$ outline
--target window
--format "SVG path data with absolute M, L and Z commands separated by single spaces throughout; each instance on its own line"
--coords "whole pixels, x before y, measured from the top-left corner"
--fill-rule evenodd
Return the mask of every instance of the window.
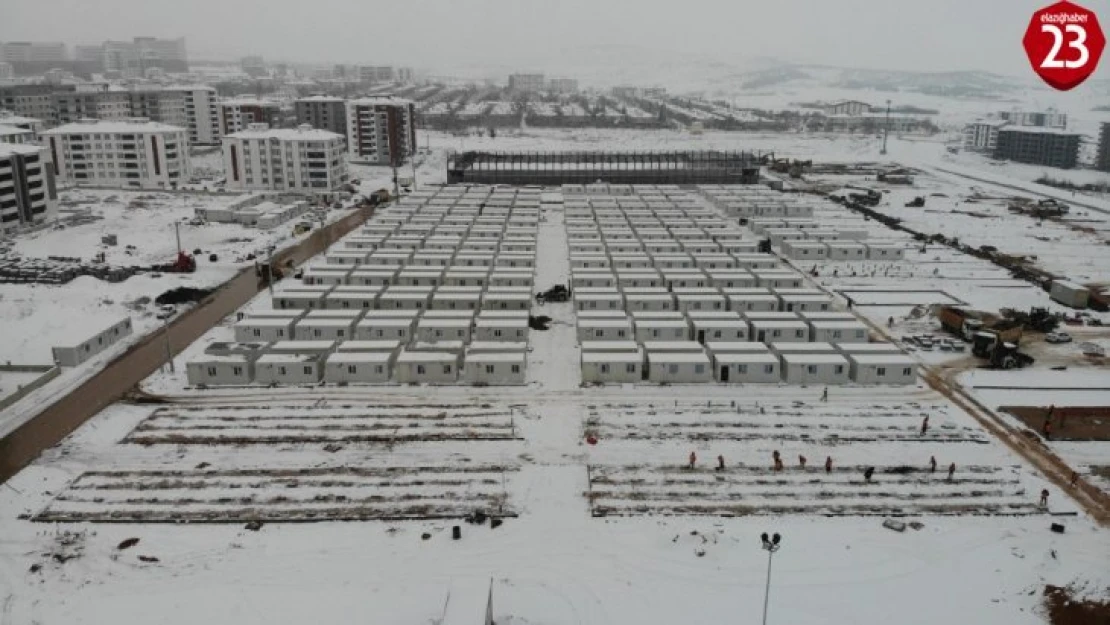
M 741 374 L 746 374 L 747 372 L 747 365 L 746 365 L 740 364 L 742 365 L 737 365 L 737 372 Z
M 806 369 L 808 373 L 812 375 L 817 373 L 817 366 L 815 365 L 807 365 Z
M 417 368 L 417 374 L 419 375 L 423 375 L 427 372 L 424 365 L 418 365 Z
M 487 365 L 486 364 L 485 369 L 486 374 L 488 374 L 492 375 L 494 373 L 495 369 L 494 365 Z
M 303 369 L 304 374 L 307 375 L 312 375 L 314 369 L 310 366 L 305 366 Z
M 283 366 L 282 366 L 278 368 L 279 375 L 286 375 L 287 372 L 285 367 Z
M 886 368 L 884 367 L 878 367 L 877 370 L 877 376 L 882 377 L 886 375 Z
M 679 367 L 677 364 L 672 364 L 668 366 L 668 372 L 673 375 L 678 373 Z
M 605 332 L 601 329 L 597 329 L 596 331 L 595 329 L 595 337 L 598 338 L 603 338 Z
M 703 374 L 705 369 L 703 364 L 696 364 L 695 367 L 695 374 Z
M 912 373 L 912 369 L 907 367 L 903 369 L 903 375 L 906 376 L 910 376 Z
M 514 365 L 511 365 L 511 372 L 514 374 L 519 374 L 521 370 L 520 365 L 516 364 L 512 364 Z
M 448 364 L 447 364 L 443 366 L 443 373 L 446 374 L 451 374 L 452 372 L 452 366 Z
M 633 363 L 629 363 L 627 364 L 626 365 L 626 373 L 632 374 L 636 373 L 636 365 Z
M 375 373 L 378 374 L 383 374 L 384 372 L 384 367 L 381 365 L 377 365 L 375 368 Z
M 208 367 L 207 370 L 207 375 L 213 377 L 217 375 L 217 369 L 214 367 Z
M 838 374 L 842 374 L 844 370 L 844 369 L 843 365 L 837 365 L 835 368 L 835 373 Z
M 717 331 L 714 331 L 713 337 L 718 339 L 722 337 L 722 332 L 719 330 L 715 330 Z

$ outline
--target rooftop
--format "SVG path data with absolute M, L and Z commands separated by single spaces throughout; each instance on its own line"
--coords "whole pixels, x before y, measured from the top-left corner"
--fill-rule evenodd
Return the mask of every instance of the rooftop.
M 1028 126 L 1007 126 L 999 129 L 999 134 L 1006 133 L 1048 134 L 1067 136 L 1079 138 L 1081 134 L 1077 132 L 1072 132 L 1065 129 L 1048 127 Z
M 306 124 L 293 129 L 285 128 L 251 128 L 228 135 L 227 138 L 238 139 L 274 139 L 288 141 L 342 141 L 343 137 L 336 133 L 324 130 L 315 129 Z
M 413 104 L 412 100 L 401 98 L 394 96 L 382 95 L 384 96 L 370 96 L 354 99 L 348 102 L 355 105 L 396 105 L 400 106 Z
M 44 149 L 41 146 L 25 144 L 13 144 L 0 142 L 0 158 L 4 158 L 16 155 L 33 155 L 41 153 Z
M 186 133 L 184 128 L 169 125 L 140 118 L 132 120 L 105 120 L 85 119 L 53 128 L 42 133 L 44 135 L 61 135 L 99 133 L 150 133 L 173 132 Z
M 843 355 L 829 354 L 781 354 L 782 359 L 785 364 L 798 363 L 807 364 L 833 364 L 844 365 L 849 363 Z

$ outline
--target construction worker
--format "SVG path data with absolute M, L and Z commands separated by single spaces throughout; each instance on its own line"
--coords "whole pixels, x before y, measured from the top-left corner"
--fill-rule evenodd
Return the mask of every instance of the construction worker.
M 1070 480 L 1070 485 L 1074 487 L 1078 484 L 1079 476 L 1078 472 L 1073 470 Z
M 722 472 L 725 468 L 725 462 L 723 456 L 724 455 L 718 455 L 717 459 L 718 463 L 717 470 Z
M 780 454 L 777 450 L 773 452 L 773 471 L 780 471 L 783 469 L 783 465 Z
M 696 453 L 692 450 L 689 455 L 689 462 L 688 469 L 695 469 L 696 459 Z
M 1043 435 L 1046 440 L 1051 440 L 1051 432 L 1052 430 L 1051 417 L 1047 417 L 1043 425 L 1042 430 Z
M 929 417 L 927 414 L 923 419 L 921 426 L 921 436 L 925 436 L 927 432 L 929 425 Z
M 805 456 L 803 455 L 799 455 L 799 462 L 800 468 L 805 469 L 807 460 Z
M 828 400 L 828 394 L 829 390 L 827 386 L 825 386 L 823 391 L 821 399 L 822 402 L 827 402 Z
M 956 467 L 955 463 L 953 462 L 949 465 L 948 472 L 948 478 L 947 476 L 948 481 L 952 481 Z
M 1049 491 L 1046 489 L 1042 489 L 1040 496 L 1040 505 L 1042 508 L 1046 508 L 1048 503 Z
M 931 456 L 930 459 L 930 473 L 935 473 L 937 465 L 937 460 L 936 462 L 935 456 Z
M 875 469 L 873 466 L 866 468 L 864 472 L 864 477 L 866 482 L 870 483 Z
M 826 473 L 831 473 L 833 466 L 833 462 L 831 456 L 827 456 L 825 463 L 825 467 Z

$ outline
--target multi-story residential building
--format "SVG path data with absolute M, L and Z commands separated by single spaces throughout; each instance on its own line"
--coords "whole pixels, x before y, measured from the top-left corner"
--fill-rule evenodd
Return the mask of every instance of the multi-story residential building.
M 859 101 L 846 100 L 833 103 L 825 107 L 825 112 L 829 115 L 859 116 L 870 112 L 872 107 L 869 104 Z
M 1078 133 L 1070 133 L 1059 128 L 1007 126 L 999 129 L 997 143 L 993 153 L 993 158 L 1066 169 L 1076 167 L 1081 137 Z
M 294 104 L 297 125 L 307 124 L 316 129 L 326 130 L 342 135 L 346 141 L 347 129 L 346 119 L 347 121 L 346 100 L 338 97 L 319 95 L 314 95 L 309 97 L 297 99 Z
M 128 117 L 137 118 L 145 118 L 168 125 L 182 127 L 187 127 L 188 119 L 186 108 L 186 96 L 181 91 L 157 89 L 135 89 L 127 91 L 129 98 Z
M 1010 124 L 1004 120 L 978 120 L 965 126 L 963 132 L 963 149 L 970 151 L 992 154 L 996 148 L 999 130 Z
M 359 66 L 358 71 L 358 78 L 361 83 L 377 83 L 392 82 L 394 79 L 394 69 L 390 66 Z
M 124 91 L 107 91 L 106 87 L 99 91 L 63 91 L 55 93 L 53 97 L 54 107 L 53 124 L 58 125 L 72 123 L 82 119 L 120 120 L 132 117 L 131 112 L 131 99 L 128 93 Z
M 0 80 L 11 80 L 14 76 L 14 70 L 12 64 L 5 61 L 0 61 Z
M 38 75 L 55 68 L 64 68 L 68 69 L 71 65 L 65 44 L 56 42 L 7 42 L 0 45 L 0 60 L 10 64 L 15 75 Z
M 189 132 L 189 142 L 193 145 L 216 145 L 220 143 L 220 122 L 217 101 L 217 93 L 214 88 L 206 85 L 168 86 L 167 91 L 181 93 L 184 99 L 185 126 Z
M 0 143 L 0 233 L 6 234 L 30 225 L 45 222 L 55 214 L 57 209 L 57 194 L 52 166 L 44 148 L 39 146 Z
M 78 45 L 74 47 L 74 72 L 78 75 L 88 78 L 95 74 L 103 73 L 105 71 L 104 64 L 103 45 Z
M 250 124 L 263 123 L 274 129 L 282 126 L 282 111 L 279 103 L 272 101 L 255 99 L 238 98 L 218 102 L 220 136 L 224 136 L 245 130 Z
M 17 115 L 41 120 L 47 125 L 54 125 L 56 117 L 53 98 L 54 88 L 48 85 L 15 85 L 6 87 L 0 87 L 0 108 L 11 112 Z M 71 86 L 70 91 L 75 90 Z
M 404 67 L 395 69 L 395 79 L 399 82 L 406 83 L 410 83 L 414 81 L 414 72 L 413 68 Z
M 246 130 L 223 137 L 222 143 L 227 188 L 233 190 L 282 191 L 329 197 L 349 181 L 343 136 L 329 131 L 314 129 L 306 124 L 293 129 L 272 129 L 263 124 L 251 124 Z
M 570 94 L 577 93 L 578 89 L 578 83 L 577 79 L 567 78 L 553 78 L 548 81 L 548 90 L 554 93 L 563 94 Z
M 59 182 L 72 184 L 131 188 L 172 188 L 192 175 L 188 154 L 188 134 L 185 129 L 143 119 L 112 121 L 89 119 L 57 127 L 42 133 L 48 144 Z
M 383 165 L 399 166 L 416 151 L 415 108 L 413 101 L 389 96 L 356 99 L 347 103 L 347 143 L 348 155 L 352 161 Z
M 1099 143 L 1098 144 L 1095 163 L 1096 169 L 1106 172 L 1110 172 L 1110 121 L 1100 123 Z M 2 118 L 0 118 L 0 123 L 2 123 Z
M 40 133 L 46 128 L 43 121 L 39 119 L 17 115 L 10 111 L 4 110 L 0 110 L 0 126 L 4 126 L 13 127 L 29 131 L 31 134 L 31 142 L 37 141 Z
M 28 144 L 33 142 L 34 138 L 34 133 L 28 129 L 5 125 L 0 122 L 0 143 L 11 144 Z
M 544 74 L 510 74 L 508 80 L 508 86 L 510 90 L 521 93 L 536 92 L 545 91 L 546 85 Z
M 1003 111 L 998 114 L 999 119 L 1007 121 L 1016 126 L 1042 127 L 1063 129 L 1067 127 L 1067 115 L 1059 112 L 1053 109 L 1049 109 L 1043 112 L 1035 112 L 1015 110 L 1011 111 Z

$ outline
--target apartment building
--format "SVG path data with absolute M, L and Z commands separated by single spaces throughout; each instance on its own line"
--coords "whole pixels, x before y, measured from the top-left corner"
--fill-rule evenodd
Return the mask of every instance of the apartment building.
M 1021 127 L 1007 126 L 999 130 L 997 144 L 993 153 L 993 158 L 1066 169 L 1074 168 L 1077 163 L 1081 136 L 1077 133 L 1070 133 L 1059 128 L 1036 127 Z
M 352 161 L 379 165 L 400 165 L 416 151 L 415 108 L 413 101 L 389 96 L 356 99 L 347 103 L 347 148 L 349 157 Z
M 963 132 L 963 146 L 965 150 L 992 154 L 997 147 L 998 135 L 1000 130 L 1010 124 L 1004 120 L 978 120 L 965 126 Z
M 508 80 L 508 86 L 510 90 L 521 93 L 532 92 L 540 92 L 545 90 L 546 84 L 544 74 L 510 74 Z
M 41 74 L 53 68 L 69 66 L 69 61 L 66 44 L 58 42 L 7 42 L 0 45 L 0 60 L 11 65 L 15 75 L 34 75 Z
M 217 94 L 215 88 L 205 85 L 168 86 L 167 91 L 179 93 L 183 97 L 184 111 L 184 127 L 189 131 L 189 144 L 194 145 L 219 145 L 221 136 Z
M 252 124 L 245 130 L 225 136 L 222 141 L 227 188 L 231 190 L 258 191 L 278 191 L 300 193 L 328 198 L 349 181 L 343 136 L 329 131 L 316 129 L 306 124 L 293 129 L 274 129 L 261 124 Z
M 1101 122 L 1100 127 L 1099 140 L 1097 150 L 1095 164 L 1096 169 L 1106 172 L 1110 172 L 1110 122 Z M 3 119 L 0 119 L 1 124 Z
M 219 118 L 219 134 L 223 136 L 246 130 L 250 125 L 262 123 L 267 125 L 271 128 L 278 128 L 282 126 L 282 114 L 280 104 L 274 101 L 242 98 L 220 101 L 217 106 Z
M 347 131 L 347 119 L 346 100 L 338 97 L 317 95 L 296 100 L 294 104 L 297 125 L 307 124 L 316 129 L 325 130 L 342 135 L 346 141 Z
M 34 224 L 46 222 L 57 213 L 57 194 L 52 167 L 44 147 L 32 145 L 19 145 L 0 143 L 0 234 L 6 234 Z
M 41 120 L 48 125 L 53 125 L 55 117 L 53 95 L 56 89 L 49 85 L 16 85 L 7 87 L 0 87 L 0 108 L 19 116 Z
M 0 80 L 11 80 L 14 76 L 14 70 L 13 66 L 9 63 L 4 61 L 0 61 Z
M 48 143 L 59 183 L 129 188 L 173 188 L 192 174 L 188 154 L 188 132 L 183 128 L 143 119 L 130 119 L 113 121 L 88 119 L 58 127 L 41 133 Z
M 359 82 L 366 83 L 385 83 L 394 81 L 394 69 L 390 66 L 360 66 L 358 69 L 358 76 Z
M 1063 129 L 1067 127 L 1067 114 L 1059 112 L 1053 109 L 1049 109 L 1045 111 L 1024 111 L 1018 110 L 998 112 L 999 119 L 1007 121 L 1016 126 L 1023 126 L 1053 128 Z
M 578 92 L 578 83 L 577 79 L 567 78 L 551 78 L 548 83 L 548 90 L 554 93 L 561 94 L 573 94 Z

